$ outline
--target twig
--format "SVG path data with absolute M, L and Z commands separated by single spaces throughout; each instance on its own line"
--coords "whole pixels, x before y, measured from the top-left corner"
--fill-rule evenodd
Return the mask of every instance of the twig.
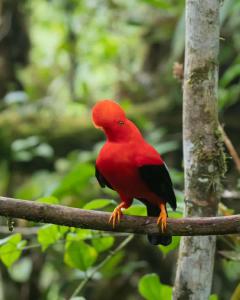
M 17 227 L 15 231 L 15 225 L 14 227 L 14 233 L 19 233 L 25 236 L 29 236 L 36 235 L 40 227 Z M 11 232 L 9 231 L 9 227 L 7 226 L 0 226 L 0 234 L 10 234 Z
M 239 173 L 240 171 L 240 158 L 234 146 L 229 138 L 221 125 L 219 123 L 219 130 L 221 131 L 223 138 L 225 144 L 235 164 L 238 171 Z
M 120 232 L 142 234 L 153 234 L 160 233 L 160 229 L 157 225 L 156 218 L 151 217 L 129 216 L 124 215 L 122 218 L 120 223 L 113 229 L 111 224 L 108 223 L 108 221 L 110 214 L 105 212 L 85 210 L 58 205 L 52 205 L 30 201 L 14 199 L 12 198 L 0 197 L 0 215 L 8 217 L 19 218 L 35 222 L 48 223 L 73 227 L 97 230 Z M 240 215 L 231 215 L 233 216 L 217 217 L 197 217 L 177 219 L 173 219 L 169 218 L 167 222 L 167 230 L 161 234 L 166 235 L 190 236 L 197 235 L 218 235 L 240 233 Z
M 86 276 L 86 277 L 79 285 L 75 290 L 71 297 L 69 298 L 71 299 L 77 296 L 88 282 L 89 280 L 93 278 L 94 274 L 98 272 L 110 259 L 120 251 L 133 239 L 134 235 L 132 234 L 130 234 L 127 238 L 122 241 L 115 250 L 111 251 L 104 260 L 99 263 L 96 267 L 91 270 L 90 274 Z
M 234 191 L 225 190 L 222 195 L 221 198 L 224 200 L 230 200 L 228 199 L 236 200 L 240 200 L 240 192 L 238 191 L 236 191 L 232 190 Z

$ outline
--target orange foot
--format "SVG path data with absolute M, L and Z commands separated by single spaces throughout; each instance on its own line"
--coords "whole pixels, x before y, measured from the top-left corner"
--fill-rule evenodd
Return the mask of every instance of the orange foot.
M 116 225 L 118 223 L 120 223 L 120 218 L 121 220 L 122 213 L 121 208 L 122 210 L 123 204 L 122 206 L 121 204 L 117 206 L 114 210 L 109 219 L 109 223 L 112 223 L 113 227 L 114 229 Z
M 160 206 L 161 211 L 159 216 L 157 222 L 158 225 L 162 227 L 161 228 L 162 232 L 165 232 L 167 227 L 167 213 L 165 207 L 164 203 L 163 205 L 162 203 Z

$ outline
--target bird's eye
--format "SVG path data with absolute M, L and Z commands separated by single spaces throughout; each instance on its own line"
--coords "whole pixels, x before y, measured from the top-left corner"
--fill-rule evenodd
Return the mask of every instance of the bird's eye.
M 120 121 L 122 120 L 118 121 L 118 124 L 122 126 L 123 124 L 124 126 L 124 121 Z

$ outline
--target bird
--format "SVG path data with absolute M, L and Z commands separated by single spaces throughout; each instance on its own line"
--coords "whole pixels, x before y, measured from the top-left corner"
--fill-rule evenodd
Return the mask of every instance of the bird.
M 166 205 L 168 203 L 174 211 L 177 207 L 173 184 L 167 167 L 163 159 L 153 146 L 146 141 L 137 127 L 132 121 L 127 118 L 125 112 L 118 103 L 110 99 L 101 99 L 92 107 L 92 122 L 95 127 L 103 131 L 106 137 L 106 141 L 100 151 L 96 160 L 95 169 L 95 175 L 99 184 L 103 188 L 107 187 L 117 192 L 120 198 L 121 202 L 113 211 L 108 222 L 112 223 L 113 229 L 119 223 L 122 215 L 122 210 L 130 207 L 134 199 L 140 200 L 146 207 L 148 216 L 157 217 L 157 222 L 162 232 L 165 232 L 167 227 L 167 219 L 168 215 Z M 172 235 L 163 235 L 159 232 L 154 234 L 148 234 L 148 240 L 153 245 L 157 245 L 161 244 L 167 246 L 172 242 Z

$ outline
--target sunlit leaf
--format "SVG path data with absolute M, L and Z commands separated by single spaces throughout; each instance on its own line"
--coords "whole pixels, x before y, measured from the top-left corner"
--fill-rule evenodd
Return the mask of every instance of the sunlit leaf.
M 211 296 L 210 294 L 209 300 L 218 300 L 218 296 L 216 294 L 212 294 Z
M 45 196 L 47 197 L 42 197 L 38 199 L 37 198 L 37 202 L 51 204 L 59 204 L 59 202 L 58 198 L 57 198 L 53 196 Z
M 48 224 L 43 226 L 38 230 L 37 239 L 38 237 L 38 242 L 41 244 L 42 248 L 43 252 L 44 251 L 51 245 L 56 243 L 64 234 L 68 229 L 68 227 L 55 225 L 53 224 Z
M 22 248 L 26 245 L 27 242 L 24 240 L 22 240 L 22 236 L 18 233 L 8 237 L 1 241 L 0 254 L 0 258 L 3 263 L 8 267 L 10 267 L 20 256 L 22 252 Z
M 136 204 L 137 205 L 133 205 L 128 208 L 129 209 L 124 210 L 124 214 L 130 215 L 141 216 L 146 216 L 146 207 L 144 205 Z
M 83 209 L 91 210 L 95 210 L 103 208 L 111 204 L 115 204 L 117 203 L 113 200 L 107 199 L 96 199 L 94 200 L 93 200 L 89 202 L 83 206 Z
M 141 0 L 141 1 L 153 6 L 157 8 L 163 9 L 167 9 L 171 7 L 171 3 L 170 5 L 169 1 L 165 0 Z

